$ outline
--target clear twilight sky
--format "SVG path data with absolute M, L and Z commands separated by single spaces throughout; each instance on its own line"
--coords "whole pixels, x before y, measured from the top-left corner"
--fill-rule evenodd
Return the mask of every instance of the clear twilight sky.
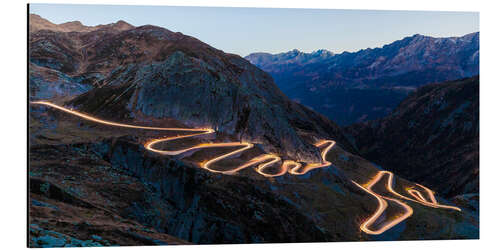
M 233 53 L 245 56 L 253 52 L 261 52 L 278 53 L 296 49 L 306 52 L 324 49 L 337 53 L 345 51 L 353 52 L 361 49 L 378 47 L 417 33 L 437 37 L 460 36 L 479 31 L 479 12 L 406 11 L 350 10 L 314 9 L 275 9 L 253 8 L 187 7 L 152 6 L 40 4 L 30 4 L 30 13 L 37 14 L 56 24 L 77 20 L 88 26 L 110 23 L 123 20 L 135 26 L 150 24 L 163 27 L 173 31 L 196 37 L 200 40 L 226 52 Z

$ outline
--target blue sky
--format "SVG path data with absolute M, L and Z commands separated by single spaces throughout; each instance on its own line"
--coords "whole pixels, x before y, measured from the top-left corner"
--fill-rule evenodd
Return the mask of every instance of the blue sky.
M 216 48 L 243 56 L 253 52 L 279 53 L 294 49 L 309 52 L 319 49 L 327 49 L 336 53 L 378 47 L 417 33 L 437 37 L 460 36 L 473 32 L 479 31 L 479 13 L 475 12 L 400 11 L 308 9 L 225 8 L 215 7 L 180 7 L 158 6 L 90 5 L 43 4 L 30 4 L 30 13 L 38 14 L 52 22 L 59 24 L 64 22 L 77 20 L 86 25 L 106 24 L 122 20 L 136 26 L 148 24 L 160 26 L 176 32 L 180 32 L 197 38 Z

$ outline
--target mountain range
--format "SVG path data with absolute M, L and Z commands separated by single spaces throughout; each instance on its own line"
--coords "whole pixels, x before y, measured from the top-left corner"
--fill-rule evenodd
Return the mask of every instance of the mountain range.
M 296 50 L 278 54 L 258 53 L 253 53 L 245 57 L 251 62 L 272 75 L 280 89 L 289 97 L 327 116 L 338 124 L 345 125 L 380 118 L 387 115 L 394 108 L 412 91 L 425 84 L 469 77 L 479 74 L 479 32 L 459 37 L 436 38 L 417 34 L 374 49 L 370 48 L 354 52 L 345 52 L 337 54 L 324 50 L 320 50 L 310 53 L 306 53 Z

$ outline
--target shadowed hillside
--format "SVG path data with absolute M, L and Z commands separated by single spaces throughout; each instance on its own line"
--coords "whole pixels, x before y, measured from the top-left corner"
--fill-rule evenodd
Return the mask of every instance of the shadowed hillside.
M 362 156 L 384 167 L 412 180 L 423 183 L 434 188 L 448 197 L 461 194 L 479 192 L 479 76 L 476 77 L 429 85 L 420 88 L 406 99 L 387 117 L 377 120 L 353 125 L 347 128 Z

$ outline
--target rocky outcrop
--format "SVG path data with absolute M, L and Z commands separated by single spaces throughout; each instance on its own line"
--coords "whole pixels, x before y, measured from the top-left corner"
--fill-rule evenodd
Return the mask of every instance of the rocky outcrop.
M 454 195 L 479 192 L 479 76 L 450 82 L 428 85 L 420 88 L 406 99 L 387 117 L 378 120 L 353 125 L 347 128 L 362 156 L 394 172 L 411 180 L 425 184 L 435 189 L 444 195 L 450 197 Z
M 29 69 L 30 73 L 29 82 L 29 99 L 33 100 L 61 98 L 65 98 L 82 94 L 92 89 L 91 85 L 87 84 L 84 77 L 73 77 L 59 71 L 36 65 L 30 62 Z

